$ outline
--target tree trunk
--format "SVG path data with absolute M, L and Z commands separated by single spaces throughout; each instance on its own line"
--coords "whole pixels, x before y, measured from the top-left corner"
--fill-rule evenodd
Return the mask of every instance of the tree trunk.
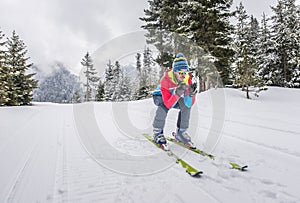
M 249 92 L 249 85 L 247 85 L 246 88 L 246 93 L 247 99 L 250 99 Z

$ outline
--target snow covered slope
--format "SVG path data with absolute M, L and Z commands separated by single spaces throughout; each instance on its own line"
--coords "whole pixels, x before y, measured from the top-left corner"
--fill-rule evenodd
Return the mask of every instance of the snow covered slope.
M 204 171 L 203 177 L 196 179 L 187 174 L 163 152 L 159 150 L 140 134 L 146 132 L 151 133 L 151 125 L 156 108 L 150 100 L 122 103 L 88 103 L 73 105 L 61 105 L 46 103 L 37 103 L 29 107 L 0 107 L 0 202 L 193 202 L 300 202 L 300 195 L 298 191 L 300 160 L 300 127 L 299 123 L 300 107 L 300 89 L 269 88 L 268 92 L 263 92 L 260 97 L 247 100 L 242 92 L 232 89 L 220 89 L 198 94 L 196 104 L 193 108 L 190 131 L 196 146 L 204 148 L 216 156 L 214 161 L 199 156 L 172 144 L 172 149 L 196 168 Z M 164 134 L 169 135 L 175 128 L 177 110 L 170 110 Z M 230 169 L 229 161 L 249 165 L 249 171 L 243 172 Z

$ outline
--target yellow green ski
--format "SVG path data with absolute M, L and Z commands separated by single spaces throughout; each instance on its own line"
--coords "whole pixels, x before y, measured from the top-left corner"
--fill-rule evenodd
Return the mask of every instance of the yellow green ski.
M 199 149 L 195 148 L 191 148 L 187 146 L 183 143 L 179 141 L 178 141 L 175 139 L 170 137 L 166 137 L 166 140 L 176 144 L 192 151 L 203 156 L 205 156 L 211 159 L 212 160 L 216 159 L 215 158 L 214 155 L 210 154 L 207 153 Z M 234 169 L 242 171 L 247 171 L 245 170 L 249 167 L 246 165 L 242 166 L 238 164 L 231 162 L 228 163 L 230 164 L 232 169 Z M 172 133 L 173 135 L 174 137 L 174 132 Z
M 191 166 L 191 165 L 182 159 L 180 158 L 170 150 L 166 151 L 164 150 L 168 155 L 168 156 L 173 158 L 176 162 L 182 166 L 182 168 L 186 169 L 186 171 L 190 176 L 195 177 L 201 177 L 201 176 L 203 173 L 203 171 L 200 171 Z M 160 148 L 162 147 L 158 144 L 154 142 L 153 137 L 147 134 L 143 134 L 144 137 L 146 138 L 156 146 L 156 147 Z
M 205 152 L 201 150 L 200 149 L 187 147 L 184 143 L 180 142 L 173 138 L 167 137 L 165 138 L 169 141 L 177 144 L 190 150 L 203 156 L 206 156 L 211 159 L 214 160 L 215 158 L 214 156 Z

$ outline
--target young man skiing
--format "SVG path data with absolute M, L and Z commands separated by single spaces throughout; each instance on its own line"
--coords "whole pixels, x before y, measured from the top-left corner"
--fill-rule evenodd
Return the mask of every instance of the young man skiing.
M 163 148 L 167 149 L 167 143 L 163 131 L 165 124 L 165 122 L 169 109 L 175 108 L 180 110 L 178 115 L 177 122 L 177 129 L 175 138 L 179 141 L 184 143 L 187 147 L 195 148 L 191 141 L 191 137 L 188 135 L 187 130 L 189 126 L 190 114 L 191 108 L 195 101 L 196 87 L 192 82 L 189 72 L 189 67 L 186 59 L 182 53 L 178 53 L 172 64 L 172 69 L 167 70 L 162 78 L 160 82 L 160 86 L 153 92 L 154 103 L 158 106 L 154 120 L 153 125 L 153 135 L 154 141 L 158 144 L 160 144 Z

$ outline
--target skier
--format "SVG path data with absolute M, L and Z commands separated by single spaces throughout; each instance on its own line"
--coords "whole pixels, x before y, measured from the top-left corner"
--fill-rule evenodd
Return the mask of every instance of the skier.
M 160 84 L 157 88 L 153 93 L 154 104 L 158 106 L 154 120 L 153 125 L 153 138 L 156 143 L 161 145 L 163 149 L 167 150 L 168 149 L 166 140 L 164 136 L 163 130 L 165 125 L 165 122 L 169 109 L 175 108 L 180 110 L 178 115 L 177 122 L 177 129 L 175 138 L 179 141 L 184 143 L 187 146 L 191 148 L 195 148 L 187 131 L 189 124 L 191 107 L 195 101 L 195 95 L 197 92 L 196 88 L 197 86 L 196 84 L 192 84 L 191 76 L 189 72 L 189 67 L 186 59 L 182 53 L 179 53 L 174 60 L 171 68 L 166 71 L 160 82 Z

